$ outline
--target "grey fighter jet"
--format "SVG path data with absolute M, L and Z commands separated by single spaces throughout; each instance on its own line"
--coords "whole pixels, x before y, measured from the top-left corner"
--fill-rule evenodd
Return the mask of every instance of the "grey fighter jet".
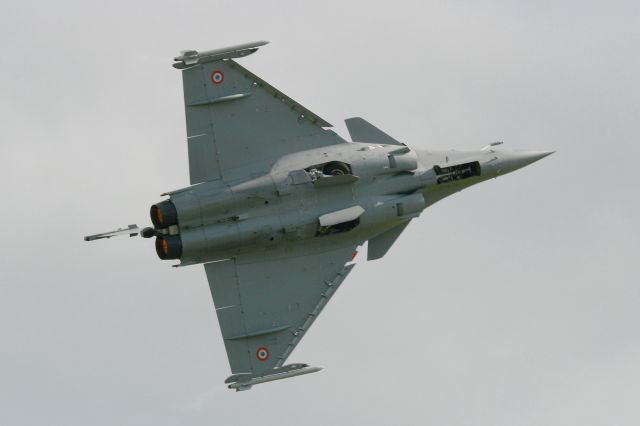
M 320 368 L 284 363 L 352 269 L 358 248 L 368 241 L 367 260 L 381 259 L 412 220 L 430 205 L 465 188 L 524 167 L 552 153 L 545 151 L 515 151 L 503 149 L 498 141 L 475 151 L 413 150 L 359 117 L 345 120 L 352 141 L 347 141 L 329 129 L 330 124 L 233 60 L 253 53 L 268 42 L 263 41 L 203 52 L 189 50 L 176 57 L 173 66 L 182 72 L 191 186 L 162 194 L 169 197 L 150 207 L 152 226 L 141 230 L 135 224 L 112 232 L 85 237 L 86 241 L 124 234 L 155 238 L 155 247 L 160 260 L 180 260 L 178 266 L 204 264 L 232 373 L 225 382 L 231 389 L 246 390 L 259 383 L 315 372 Z

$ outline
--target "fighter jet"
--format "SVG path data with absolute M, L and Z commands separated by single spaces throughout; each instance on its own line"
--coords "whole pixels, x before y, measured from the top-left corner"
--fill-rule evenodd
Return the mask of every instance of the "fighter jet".
M 517 151 L 504 149 L 498 141 L 474 151 L 445 151 L 413 149 L 359 117 L 346 119 L 350 142 L 328 129 L 332 125 L 233 60 L 253 53 L 268 42 L 262 41 L 203 52 L 184 50 L 172 65 L 182 73 L 186 122 L 190 186 L 162 194 L 167 197 L 149 208 L 153 226 L 140 230 L 136 225 L 84 238 L 90 240 L 129 234 L 155 238 L 155 250 L 161 260 L 179 260 L 178 266 L 204 264 L 232 374 L 225 382 L 230 389 L 247 390 L 256 384 L 314 372 L 321 369 L 304 364 L 284 364 L 353 267 L 358 248 L 368 241 L 367 260 L 381 259 L 412 220 L 426 208 L 448 196 L 473 185 L 512 172 L 551 154 L 547 151 Z

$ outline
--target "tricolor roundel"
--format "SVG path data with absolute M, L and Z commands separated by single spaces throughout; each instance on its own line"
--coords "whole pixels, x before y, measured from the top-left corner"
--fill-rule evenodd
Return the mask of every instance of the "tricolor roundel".
M 257 349 L 256 354 L 257 359 L 264 362 L 265 360 L 266 362 L 269 358 L 269 352 L 267 348 L 265 347 L 261 347 Z
M 223 72 L 219 70 L 216 70 L 211 73 L 211 81 L 215 84 L 221 84 L 224 80 L 224 76 Z

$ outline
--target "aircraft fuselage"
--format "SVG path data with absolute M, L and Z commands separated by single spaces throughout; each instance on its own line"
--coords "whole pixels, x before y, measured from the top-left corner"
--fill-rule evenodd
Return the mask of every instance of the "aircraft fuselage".
M 403 145 L 384 145 L 358 142 L 297 152 L 280 158 L 269 172 L 257 177 L 232 181 L 220 180 L 202 183 L 169 193 L 170 199 L 157 204 L 151 210 L 176 209 L 162 218 L 175 218 L 168 222 L 154 221 L 158 255 L 164 259 L 181 259 L 181 265 L 201 263 L 227 258 L 243 253 L 281 249 L 295 250 L 310 239 L 320 239 L 327 248 L 349 238 L 364 242 L 419 215 L 428 206 L 462 189 L 520 168 L 546 156 L 550 152 L 519 152 L 492 148 L 474 151 L 455 151 L 413 150 Z

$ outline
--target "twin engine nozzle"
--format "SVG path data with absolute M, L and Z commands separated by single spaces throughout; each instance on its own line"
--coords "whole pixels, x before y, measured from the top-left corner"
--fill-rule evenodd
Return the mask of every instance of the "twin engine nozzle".
M 154 233 L 157 238 L 155 244 L 157 254 L 160 259 L 164 260 L 179 259 L 182 254 L 182 244 L 180 236 L 178 234 L 178 218 L 177 211 L 173 203 L 169 200 L 165 200 L 151 206 L 150 211 L 151 220 L 154 226 Z

